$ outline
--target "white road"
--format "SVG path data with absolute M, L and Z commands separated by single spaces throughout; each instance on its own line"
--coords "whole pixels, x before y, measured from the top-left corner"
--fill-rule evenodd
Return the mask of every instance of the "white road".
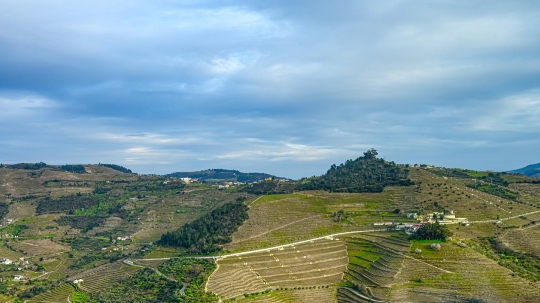
M 307 243 L 314 241 L 325 239 L 330 239 L 339 236 L 352 234 L 363 233 L 369 233 L 376 232 L 387 231 L 387 229 L 371 229 L 373 230 L 352 231 L 333 234 L 328 235 L 295 242 L 282 245 L 275 246 L 267 248 L 229 254 L 216 256 L 188 256 L 168 258 L 161 258 L 139 259 L 132 259 L 138 261 L 148 261 L 167 260 L 175 258 L 187 258 L 210 259 L 223 259 L 229 257 L 234 257 L 252 254 L 262 252 L 268 252 L 273 250 L 277 250 L 281 248 L 291 247 L 297 245 Z

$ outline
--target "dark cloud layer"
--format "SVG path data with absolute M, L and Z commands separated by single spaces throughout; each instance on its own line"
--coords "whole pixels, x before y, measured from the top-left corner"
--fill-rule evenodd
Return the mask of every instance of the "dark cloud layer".
M 323 173 L 329 165 L 359 156 L 365 150 L 375 146 L 385 158 L 404 163 L 431 163 L 445 166 L 505 170 L 539 161 L 540 135 L 540 5 L 534 1 L 384 1 L 295 2 L 287 1 L 130 1 L 0 1 L 0 162 L 43 161 L 53 163 L 82 163 L 111 162 L 125 165 L 144 174 L 220 167 L 266 172 L 295 178 Z

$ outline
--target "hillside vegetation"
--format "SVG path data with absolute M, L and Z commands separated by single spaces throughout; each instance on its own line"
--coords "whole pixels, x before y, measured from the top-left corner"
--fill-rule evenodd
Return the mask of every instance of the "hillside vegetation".
M 204 182 L 187 183 L 179 179 L 153 175 L 138 175 L 101 165 L 86 165 L 66 167 L 36 163 L 0 168 L 0 236 L 0 257 L 10 261 L 0 263 L 0 302 L 154 302 L 179 302 L 310 303 L 314 302 L 345 303 L 375 300 L 395 303 L 414 302 L 540 302 L 540 185 L 537 179 L 518 174 L 435 167 L 425 165 L 409 167 L 378 159 L 375 150 L 369 150 L 361 157 L 333 167 L 324 176 L 293 181 L 276 178 L 249 184 L 216 184 Z M 414 237 L 405 233 L 422 225 Z M 439 223 L 410 225 L 432 219 Z M 221 177 L 232 177 L 223 171 Z
M 221 245 L 229 243 L 232 235 L 244 221 L 248 218 L 247 207 L 244 203 L 238 201 L 233 203 L 227 203 L 194 221 L 182 226 L 179 230 L 172 232 L 168 232 L 162 236 L 158 243 L 161 245 L 176 246 L 187 248 L 190 253 L 210 253 L 219 251 L 222 249 Z
M 338 166 L 334 165 L 325 174 L 320 177 L 314 178 L 305 183 L 300 185 L 297 189 L 302 190 L 326 190 L 332 192 L 382 192 L 385 187 L 398 185 L 405 186 L 412 185 L 411 180 L 407 178 L 408 170 L 392 162 L 388 162 L 383 159 L 376 158 L 378 154 L 376 150 L 371 149 L 355 160 L 347 160 L 345 163 Z

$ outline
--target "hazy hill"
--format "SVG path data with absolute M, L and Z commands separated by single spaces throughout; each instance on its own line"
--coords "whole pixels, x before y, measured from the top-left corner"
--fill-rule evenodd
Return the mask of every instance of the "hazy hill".
M 210 181 L 214 180 L 217 181 L 246 182 L 251 183 L 257 181 L 263 180 L 267 178 L 275 178 L 275 176 L 269 174 L 263 173 L 244 173 L 237 170 L 217 169 L 208 169 L 206 170 L 190 172 L 177 172 L 165 175 L 167 177 L 186 178 L 196 178 L 200 180 Z
M 511 171 L 509 172 L 513 173 L 517 173 L 532 177 L 540 178 L 540 163 L 536 163 L 538 164 L 532 164 L 522 168 Z
M 86 173 L 85 165 L 77 164 L 54 165 L 50 165 L 43 162 L 39 162 L 37 163 L 28 163 L 6 164 L 0 164 L 0 168 L 16 169 L 29 170 L 39 170 L 44 169 L 77 173 L 81 174 Z M 107 167 L 116 171 L 127 173 L 132 173 L 131 170 L 119 165 L 113 164 L 105 164 L 99 163 L 98 166 Z M 96 165 L 86 165 L 86 167 L 92 166 Z

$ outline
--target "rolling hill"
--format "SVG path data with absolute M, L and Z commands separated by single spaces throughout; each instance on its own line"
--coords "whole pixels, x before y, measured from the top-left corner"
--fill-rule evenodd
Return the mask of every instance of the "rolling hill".
M 531 177 L 540 178 L 540 163 L 536 163 L 538 164 L 532 164 L 522 168 L 510 171 L 511 173 L 515 173 L 520 174 Z
M 330 168 L 324 179 L 314 182 L 324 185 L 313 189 L 296 187 L 311 182 L 312 178 L 299 181 L 269 181 L 220 187 L 211 183 L 186 183 L 171 177 L 125 173 L 123 168 L 98 165 L 65 166 L 25 164 L 0 168 L 0 257 L 11 261 L 0 263 L 0 302 L 76 302 L 80 303 L 113 302 L 277 302 L 320 302 L 327 303 L 372 302 L 540 302 L 540 182 L 536 179 L 516 174 L 430 167 L 407 167 L 365 156 Z M 442 240 L 423 240 L 411 237 L 405 231 L 407 226 L 434 219 L 434 215 L 454 235 Z M 178 175 L 192 177 L 198 174 L 216 180 L 237 179 L 243 173 L 226 170 L 211 170 Z M 268 178 L 267 173 L 255 176 Z

